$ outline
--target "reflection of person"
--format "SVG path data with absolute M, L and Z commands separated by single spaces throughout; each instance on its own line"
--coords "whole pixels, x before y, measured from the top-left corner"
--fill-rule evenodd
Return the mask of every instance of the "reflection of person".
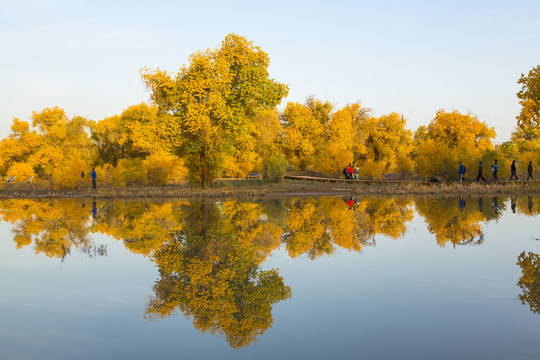
M 491 168 L 492 172 L 492 175 L 495 181 L 498 181 L 497 172 L 498 174 L 498 163 L 497 159 L 495 159 L 493 164 Z
M 458 201 L 460 212 L 462 212 L 466 205 L 466 203 L 462 196 L 463 195 L 460 195 L 460 199 Z
M 92 181 L 92 185 L 93 189 L 96 189 L 96 177 L 97 177 L 96 173 L 95 168 L 92 168 L 92 174 L 91 172 Z
M 531 214 L 532 212 L 533 204 L 532 197 L 530 196 L 528 196 L 528 209 Z
M 511 198 L 511 209 L 513 213 L 516 213 L 516 198 L 512 197 Z
M 478 199 L 478 206 L 479 212 L 483 212 L 483 198 L 481 197 L 479 198 Z
M 492 207 L 494 210 L 495 214 L 498 214 L 498 201 L 497 197 L 493 197 Z
M 95 218 L 97 214 L 97 203 L 95 199 L 92 204 L 92 216 Z
M 354 211 L 354 195 L 350 197 L 347 203 L 347 204 L 349 207 L 349 209 L 353 209 Z
M 529 178 L 533 180 L 534 180 L 533 175 L 533 170 L 532 161 L 529 161 L 528 167 L 527 168 L 528 174 L 527 181 L 529 181 Z
M 465 179 L 464 180 L 465 167 L 461 161 L 459 164 L 458 172 L 458 176 L 459 182 L 463 182 Z
M 484 182 L 486 181 L 484 177 L 483 176 L 483 168 L 482 161 L 479 162 L 479 163 L 477 179 L 476 180 L 478 183 L 481 178 Z
M 511 165 L 511 172 L 510 181 L 515 177 L 516 180 L 519 180 L 517 176 L 516 170 L 516 166 L 515 161 L 514 159 Z

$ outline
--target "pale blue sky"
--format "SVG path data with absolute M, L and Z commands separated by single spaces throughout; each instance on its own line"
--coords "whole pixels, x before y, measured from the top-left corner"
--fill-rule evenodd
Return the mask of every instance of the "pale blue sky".
M 206 1 L 198 3 L 191 1 L 0 0 L 0 137 L 8 136 L 13 116 L 29 121 L 31 112 L 54 106 L 64 107 L 69 116 L 80 115 L 95 120 L 120 113 L 125 108 L 150 98 L 140 78 L 138 69 L 146 67 L 176 71 L 195 50 L 218 46 L 227 33 L 236 33 L 246 37 L 267 52 L 271 57 L 270 76 L 290 86 L 290 94 L 284 101 L 302 101 L 309 95 L 334 102 L 338 108 L 358 99 L 378 115 L 395 111 L 403 114 L 412 130 L 429 123 L 438 108 L 473 113 L 496 129 L 499 141 L 506 141 L 515 127 L 519 106 L 515 94 L 519 88 L 516 82 L 521 74 L 540 64 L 540 1 L 301 1 Z

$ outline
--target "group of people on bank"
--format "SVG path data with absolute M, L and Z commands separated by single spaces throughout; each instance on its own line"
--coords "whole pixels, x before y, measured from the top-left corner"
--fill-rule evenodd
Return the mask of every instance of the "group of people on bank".
M 358 165 L 354 162 L 351 164 L 350 162 L 343 170 L 343 175 L 345 175 L 345 178 L 349 180 L 358 180 L 359 178 L 359 169 Z
M 496 158 L 491 166 L 491 170 L 494 181 L 499 181 L 498 174 L 499 166 Z M 462 162 L 460 161 L 458 171 L 458 179 L 460 183 L 466 180 L 464 176 L 466 171 L 466 169 Z M 517 182 L 519 179 L 517 175 L 516 162 L 517 161 L 513 160 L 510 169 L 511 174 L 509 179 L 511 182 L 514 178 Z M 479 163 L 476 181 L 479 182 L 480 180 L 487 181 L 483 176 L 483 165 L 481 160 Z M 527 174 L 528 172 L 527 181 L 531 179 L 534 180 L 533 173 L 533 168 L 532 161 L 529 161 L 527 168 Z

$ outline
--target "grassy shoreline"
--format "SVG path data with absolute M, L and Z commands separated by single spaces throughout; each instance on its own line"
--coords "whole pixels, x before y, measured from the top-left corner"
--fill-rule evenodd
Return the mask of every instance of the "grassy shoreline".
M 68 198 L 72 197 L 115 198 L 183 198 L 188 199 L 238 197 L 280 197 L 303 196 L 350 195 L 366 195 L 370 194 L 379 195 L 421 195 L 482 194 L 488 195 L 535 194 L 540 194 L 540 182 L 522 183 L 427 183 L 326 183 L 286 180 L 282 183 L 272 184 L 266 184 L 259 180 L 237 180 L 235 181 L 216 181 L 213 188 L 209 189 L 194 188 L 184 183 L 161 186 L 133 186 L 122 188 L 99 188 L 95 190 L 88 188 L 65 190 L 56 190 L 44 188 L 38 184 L 17 183 L 3 184 L 0 188 L 0 199 L 31 198 Z

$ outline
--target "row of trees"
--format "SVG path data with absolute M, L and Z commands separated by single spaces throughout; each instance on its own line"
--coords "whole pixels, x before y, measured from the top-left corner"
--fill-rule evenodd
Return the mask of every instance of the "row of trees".
M 219 48 L 194 53 L 178 73 L 145 69 L 140 73 L 151 94 L 152 104 L 140 104 L 129 107 L 120 114 L 96 122 L 77 116 L 69 119 L 63 110 L 57 107 L 33 113 L 32 124 L 14 118 L 11 134 L 0 142 L 0 173 L 4 176 L 17 176 L 20 180 L 33 175 L 58 188 L 82 187 L 86 180 L 79 175 L 96 165 L 100 182 L 117 186 L 133 184 L 164 184 L 169 181 L 187 178 L 202 187 L 210 187 L 215 178 L 223 174 L 242 177 L 252 171 L 263 172 L 266 178 L 279 180 L 288 164 L 299 170 L 312 170 L 337 175 L 347 163 L 357 162 L 362 178 L 379 178 L 389 174 L 427 179 L 433 176 L 448 179 L 454 179 L 459 160 L 471 168 L 482 161 L 486 164 L 498 158 L 503 177 L 506 169 L 503 162 L 515 159 L 525 165 L 530 161 L 540 164 L 540 132 L 538 125 L 540 110 L 540 66 L 536 67 L 518 81 L 523 86 L 518 95 L 522 107 L 517 130 L 510 141 L 494 147 L 495 130 L 474 115 L 440 109 L 428 126 L 420 126 L 414 133 L 406 128 L 406 119 L 397 112 L 373 117 L 369 109 L 356 102 L 337 109 L 331 102 L 310 97 L 303 103 L 289 102 L 280 112 L 277 107 L 288 92 L 288 86 L 271 79 L 268 72 L 269 56 L 242 36 L 231 34 L 226 37 Z

